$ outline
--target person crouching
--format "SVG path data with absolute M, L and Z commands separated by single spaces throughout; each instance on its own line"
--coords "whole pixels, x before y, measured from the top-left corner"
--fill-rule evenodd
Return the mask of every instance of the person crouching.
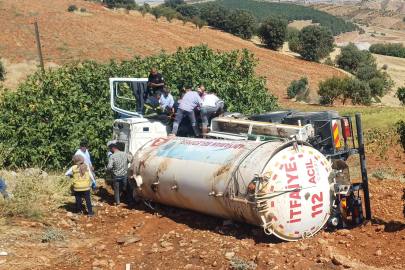
M 90 187 L 96 188 L 96 184 L 93 176 L 90 172 L 90 165 L 84 163 L 84 157 L 80 155 L 73 156 L 73 160 L 76 165 L 72 166 L 65 174 L 66 176 L 73 175 L 73 188 L 76 202 L 77 212 L 78 216 L 82 214 L 82 198 L 85 199 L 88 211 L 88 217 L 92 217 L 96 214 L 93 212 L 90 198 Z

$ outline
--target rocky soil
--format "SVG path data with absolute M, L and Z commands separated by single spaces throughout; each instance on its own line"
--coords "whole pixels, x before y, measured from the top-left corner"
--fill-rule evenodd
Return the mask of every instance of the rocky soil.
M 321 230 L 316 236 L 297 242 L 284 242 L 274 237 L 264 235 L 261 229 L 245 224 L 241 224 L 201 214 L 156 204 L 154 210 L 142 203 L 135 206 L 118 208 L 113 205 L 112 189 L 104 185 L 93 199 L 99 203 L 95 207 L 97 216 L 90 218 L 85 215 L 77 216 L 74 212 L 73 200 L 55 209 L 50 216 L 39 221 L 3 218 L 0 233 L 0 269 L 124 269 L 129 264 L 131 269 L 254 269 L 252 268 L 236 268 L 236 266 L 255 266 L 259 269 L 340 269 L 348 268 L 361 269 L 402 269 L 404 265 L 405 220 L 402 213 L 401 195 L 405 184 L 399 181 L 383 180 L 385 181 L 371 180 L 370 185 L 372 205 L 373 221 L 359 226 L 337 231 Z

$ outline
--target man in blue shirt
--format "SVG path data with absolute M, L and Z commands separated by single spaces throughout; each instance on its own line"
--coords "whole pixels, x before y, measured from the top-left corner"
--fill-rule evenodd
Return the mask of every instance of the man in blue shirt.
M 90 165 L 91 171 L 95 179 L 94 168 L 92 164 L 90 155 L 88 150 L 87 149 L 88 143 L 84 141 L 81 142 L 80 143 L 80 148 L 76 151 L 75 155 L 80 155 L 84 157 L 84 164 L 86 164 Z
M 170 113 L 173 107 L 174 102 L 174 98 L 173 97 L 170 93 L 170 89 L 168 88 L 164 88 L 163 94 L 159 100 L 159 102 L 164 112 L 166 112 Z
M 193 129 L 197 137 L 200 133 L 200 132 L 196 124 L 196 121 L 194 113 L 194 109 L 197 107 L 201 106 L 202 101 L 200 96 L 202 95 L 202 91 L 200 88 L 196 88 L 195 91 L 187 92 L 184 96 L 178 108 L 178 110 L 174 121 L 172 133 L 170 136 L 176 136 L 178 129 L 179 125 L 184 117 L 188 117 L 191 123 Z

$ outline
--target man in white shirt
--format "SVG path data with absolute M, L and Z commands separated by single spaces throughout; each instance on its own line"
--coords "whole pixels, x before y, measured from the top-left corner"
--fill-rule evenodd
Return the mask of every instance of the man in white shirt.
M 215 89 L 211 89 L 210 94 L 208 94 L 203 98 L 201 108 L 202 130 L 203 135 L 203 139 L 206 139 L 207 128 L 208 126 L 208 121 L 211 115 L 212 114 L 217 112 L 218 116 L 222 116 L 222 112 L 224 104 L 224 102 L 217 97 L 217 93 Z
M 170 89 L 168 88 L 164 88 L 163 94 L 159 100 L 159 104 L 161 105 L 164 112 L 168 112 L 167 111 L 171 112 L 172 107 L 173 109 L 174 100 L 173 96 L 170 93 Z
M 83 141 L 81 142 L 80 143 L 80 148 L 76 151 L 75 155 L 80 155 L 84 157 L 84 164 L 88 164 L 90 166 L 91 172 L 91 173 L 95 179 L 95 177 L 94 168 L 92 164 L 90 155 L 88 150 L 87 149 L 88 143 L 84 141 Z

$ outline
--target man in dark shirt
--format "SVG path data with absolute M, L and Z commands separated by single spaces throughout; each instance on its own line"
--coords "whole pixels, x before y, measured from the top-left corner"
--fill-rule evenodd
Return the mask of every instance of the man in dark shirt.
M 148 87 L 152 88 L 153 92 L 150 94 L 153 94 L 157 91 L 163 92 L 163 89 L 165 84 L 164 77 L 163 78 L 162 74 L 158 73 L 157 69 L 155 67 L 151 67 L 151 72 L 148 78 Z
M 160 121 L 164 124 L 168 121 L 168 118 L 166 114 L 164 114 L 163 110 L 159 102 L 159 100 L 161 97 L 162 93 L 158 90 L 159 91 L 155 91 L 154 95 L 147 98 L 144 104 L 143 111 L 142 110 L 143 117 Z

